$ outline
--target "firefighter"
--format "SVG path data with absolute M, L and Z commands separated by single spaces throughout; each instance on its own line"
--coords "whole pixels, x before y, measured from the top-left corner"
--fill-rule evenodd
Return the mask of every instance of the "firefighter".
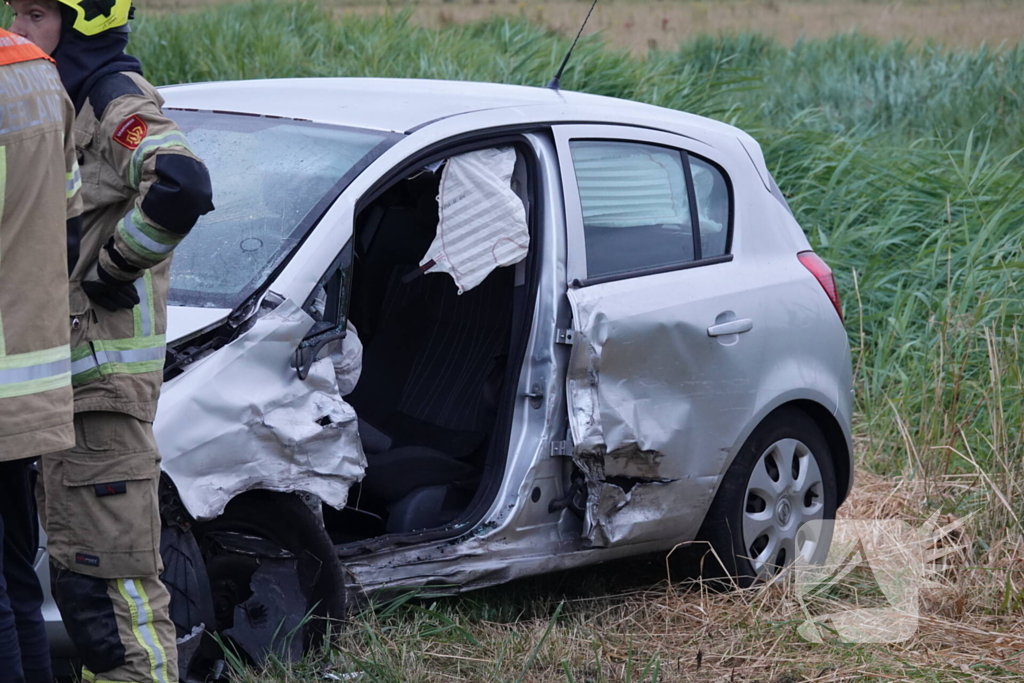
M 0 28 L 0 542 L 0 683 L 51 683 L 50 655 L 42 612 L 43 592 L 33 566 L 39 539 L 33 485 L 35 474 L 32 458 L 74 445 L 67 277 L 76 260 L 81 207 L 81 185 L 72 134 L 74 111 L 50 58 L 33 44 Z
M 175 628 L 168 614 L 169 593 L 158 577 L 162 570 L 159 546 L 161 524 L 158 506 L 159 455 L 152 430 L 163 375 L 167 298 L 171 253 L 202 215 L 213 209 L 209 174 L 174 123 L 160 110 L 164 100 L 143 77 L 140 62 L 126 54 L 131 0 L 7 0 L 17 15 L 11 30 L 50 49 L 76 112 L 75 137 L 82 177 L 84 209 L 80 260 L 71 277 L 72 353 L 76 444 L 42 461 L 41 516 L 49 539 L 52 591 L 69 635 L 84 663 L 83 680 L 128 683 L 173 683 L 178 680 Z

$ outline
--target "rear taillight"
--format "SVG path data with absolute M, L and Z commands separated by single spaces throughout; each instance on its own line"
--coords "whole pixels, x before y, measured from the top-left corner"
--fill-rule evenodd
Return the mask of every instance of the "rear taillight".
M 798 253 L 799 260 L 814 276 L 822 287 L 830 300 L 842 321 L 844 320 L 840 298 L 833 274 L 829 266 L 816 254 L 812 251 Z

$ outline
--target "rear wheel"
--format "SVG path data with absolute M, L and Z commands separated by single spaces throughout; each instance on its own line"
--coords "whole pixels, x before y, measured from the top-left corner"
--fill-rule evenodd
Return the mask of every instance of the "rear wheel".
M 705 556 L 702 567 L 703 577 L 718 580 L 725 578 L 742 588 L 769 578 L 799 558 L 802 562 L 819 563 L 825 559 L 831 538 L 829 525 L 821 523 L 834 519 L 837 505 L 837 487 L 832 455 L 822 431 L 811 417 L 797 408 L 785 407 L 771 414 L 747 440 L 726 474 L 698 535 L 698 540 L 706 541 L 715 552 Z

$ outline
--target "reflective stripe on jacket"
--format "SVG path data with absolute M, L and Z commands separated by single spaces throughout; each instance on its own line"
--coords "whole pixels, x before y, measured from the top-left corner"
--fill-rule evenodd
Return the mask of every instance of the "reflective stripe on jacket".
M 30 457 L 67 448 L 75 442 L 72 419 L 71 358 L 69 343 L 66 229 L 69 219 L 81 213 L 80 181 L 72 134 L 74 109 L 49 58 L 34 45 L 0 29 L 0 461 Z
M 185 238 L 199 217 L 212 209 L 209 174 L 173 121 L 163 115 L 161 95 L 137 73 L 117 73 L 99 80 L 75 121 L 75 134 L 81 165 L 84 206 L 81 255 L 71 279 L 71 313 L 78 322 L 72 333 L 72 365 L 76 412 L 96 410 L 122 412 L 150 422 L 154 417 L 161 384 L 165 353 L 166 305 L 171 257 L 174 247 Z M 81 280 L 96 263 L 112 277 L 133 283 L 141 302 L 133 309 L 112 312 L 91 303 L 81 288 Z

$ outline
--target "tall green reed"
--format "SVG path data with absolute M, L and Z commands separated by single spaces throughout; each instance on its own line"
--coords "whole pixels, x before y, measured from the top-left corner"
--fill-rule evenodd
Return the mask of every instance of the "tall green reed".
M 752 35 L 695 38 L 670 51 L 653 51 L 643 58 L 606 47 L 598 35 L 584 38 L 562 82 L 565 88 L 636 100 L 723 119 L 749 130 L 762 144 L 770 167 L 814 246 L 834 267 L 846 299 L 847 323 L 855 352 L 860 432 L 869 445 L 866 465 L 884 473 L 907 472 L 931 476 L 981 470 L 1004 477 L 1007 489 L 1021 491 L 1024 396 L 1018 340 L 1022 322 L 1021 285 L 1024 212 L 1024 45 L 951 52 L 935 45 L 883 44 L 851 34 L 785 48 L 768 38 Z M 549 80 L 569 43 L 566 38 L 523 21 L 503 19 L 433 30 L 414 27 L 403 12 L 340 21 L 317 3 L 260 1 L 181 14 L 140 17 L 130 49 L 141 57 L 153 82 L 170 83 L 247 78 L 357 76 L 465 79 L 543 86 Z

